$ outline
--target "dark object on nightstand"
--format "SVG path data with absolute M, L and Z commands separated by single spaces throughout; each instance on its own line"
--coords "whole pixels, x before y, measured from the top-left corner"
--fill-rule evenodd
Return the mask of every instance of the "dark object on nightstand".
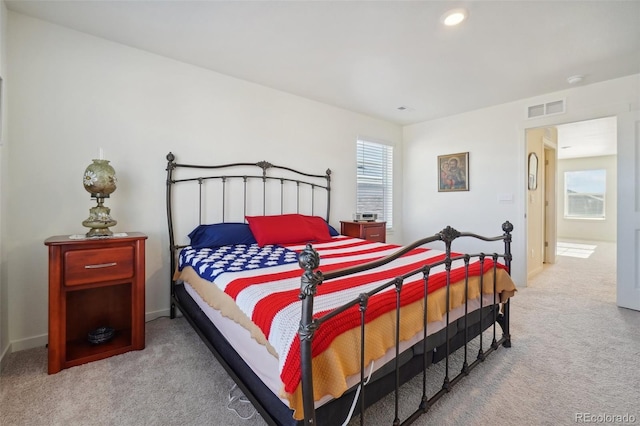
M 112 327 L 100 327 L 96 329 L 89 332 L 87 338 L 90 343 L 95 345 L 107 342 L 114 337 L 115 331 Z

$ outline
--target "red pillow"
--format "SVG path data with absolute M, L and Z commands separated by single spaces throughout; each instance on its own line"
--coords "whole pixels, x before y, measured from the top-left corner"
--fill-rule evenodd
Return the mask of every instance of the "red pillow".
M 246 216 L 250 229 L 259 245 L 303 243 L 314 241 L 331 240 L 326 223 L 322 218 L 297 214 L 283 214 L 285 215 L 261 216 Z
M 318 216 L 304 216 L 313 232 L 314 237 L 314 241 L 328 241 L 332 239 L 327 222 L 322 218 Z

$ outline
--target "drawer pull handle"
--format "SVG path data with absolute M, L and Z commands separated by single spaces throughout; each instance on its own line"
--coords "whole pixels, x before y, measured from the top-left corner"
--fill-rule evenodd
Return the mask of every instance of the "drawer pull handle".
M 99 264 L 89 265 L 85 265 L 85 269 L 94 269 L 105 268 L 115 266 L 118 264 L 116 262 L 112 262 L 110 263 Z
M 370 237 L 378 237 L 381 235 L 379 234 L 374 234 L 370 235 Z

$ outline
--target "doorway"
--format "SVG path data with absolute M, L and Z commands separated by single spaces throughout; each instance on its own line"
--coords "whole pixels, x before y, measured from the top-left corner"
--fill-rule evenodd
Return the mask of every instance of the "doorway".
M 527 157 L 533 152 L 542 159 L 538 172 L 538 188 L 527 188 L 527 276 L 528 280 L 556 262 L 558 253 L 565 255 L 572 244 L 576 247 L 582 243 L 586 246 L 601 241 L 615 246 L 617 221 L 617 123 L 616 116 L 526 130 Z M 610 272 L 615 274 L 615 265 Z

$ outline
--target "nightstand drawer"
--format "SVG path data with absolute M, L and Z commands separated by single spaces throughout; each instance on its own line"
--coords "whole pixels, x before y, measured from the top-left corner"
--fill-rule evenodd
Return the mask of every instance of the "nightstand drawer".
M 64 256 L 64 285 L 71 286 L 128 278 L 133 277 L 134 273 L 134 267 L 133 263 L 134 255 L 134 246 L 124 246 L 99 249 L 77 250 L 71 250 L 66 252 Z
M 376 224 L 376 226 L 370 226 L 364 227 L 363 231 L 364 235 L 364 239 L 371 241 L 380 242 L 385 242 L 386 236 L 385 228 L 385 224 Z

